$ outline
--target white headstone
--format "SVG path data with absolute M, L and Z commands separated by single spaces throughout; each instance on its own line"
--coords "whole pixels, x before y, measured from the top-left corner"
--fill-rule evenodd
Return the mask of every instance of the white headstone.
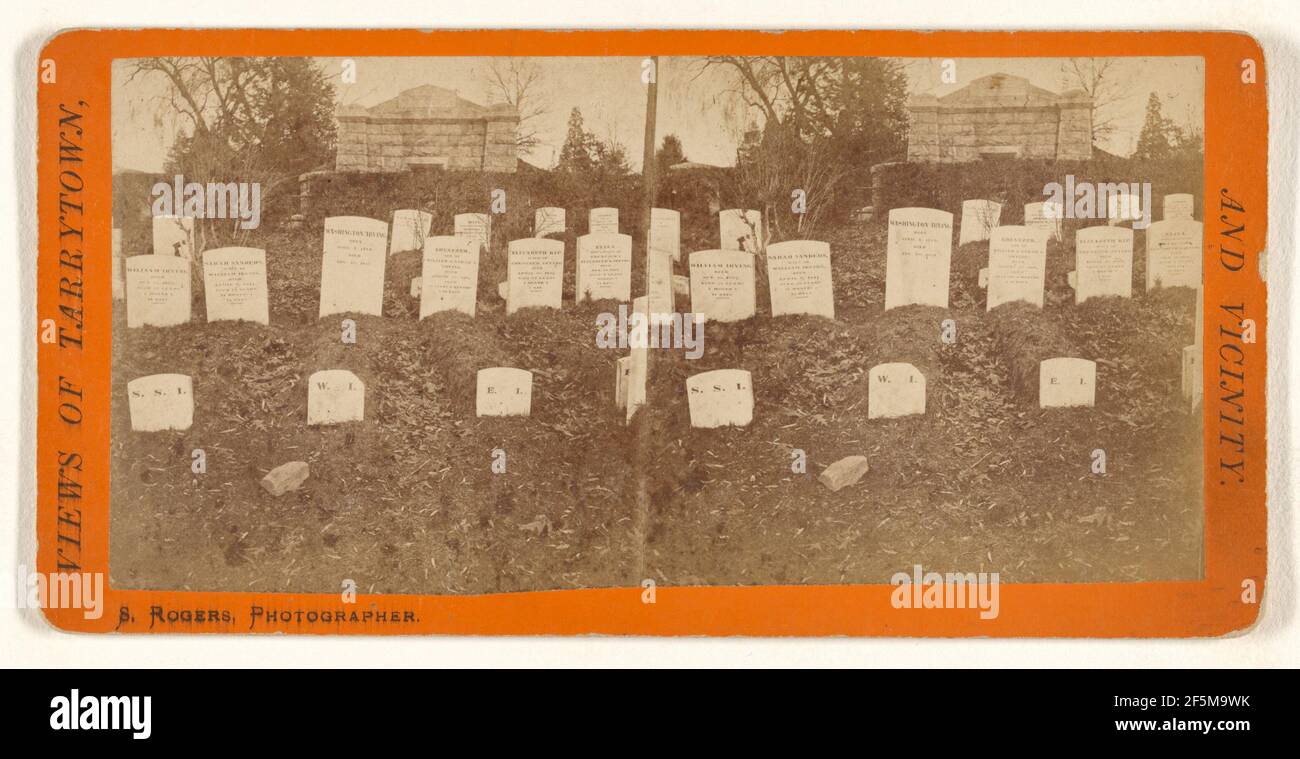
M 761 249 L 763 240 L 762 213 L 756 210 L 734 209 L 727 209 L 719 212 L 720 246 L 721 250 L 743 250 L 754 254 Z
M 1076 268 L 1074 285 L 1076 305 L 1093 297 L 1108 296 L 1131 297 L 1133 246 L 1133 230 L 1124 227 L 1094 226 L 1078 230 L 1076 234 Z
M 382 308 L 388 225 L 381 221 L 362 217 L 329 217 L 324 220 L 323 249 L 319 316 L 352 312 L 381 316 Z
M 1202 358 L 1202 345 L 1193 344 L 1183 348 L 1181 358 L 1182 373 L 1181 378 L 1181 388 L 1183 397 L 1189 401 L 1193 407 L 1200 403 L 1203 395 Z
M 707 250 L 692 253 L 689 258 L 691 303 L 692 312 L 703 314 L 704 321 L 730 322 L 750 318 L 755 315 L 756 308 L 754 255 L 744 251 L 728 250 Z
M 127 301 L 127 327 L 156 326 L 170 326 L 189 322 L 191 313 L 191 280 L 189 260 L 169 255 L 143 255 L 130 257 L 125 260 Z
M 1096 386 L 1096 362 L 1079 358 L 1061 357 L 1040 361 L 1039 404 L 1041 408 L 1080 406 L 1094 406 Z
M 1153 223 L 1146 229 L 1146 289 L 1150 291 L 1160 287 L 1186 286 L 1196 288 L 1202 285 L 1202 223 L 1194 220 L 1165 220 Z
M 834 319 L 834 302 L 830 245 L 824 242 L 799 240 L 771 244 L 766 249 L 767 269 L 772 317 L 790 314 L 808 314 Z
M 891 418 L 925 413 L 926 401 L 926 379 L 913 364 L 899 362 L 878 364 L 869 370 L 868 419 Z
M 1050 237 L 1058 241 L 1062 240 L 1062 221 L 1064 217 L 1064 210 L 1060 203 L 1049 201 L 1025 204 L 1024 209 L 1024 226 L 1033 229 L 1040 230 Z
M 269 321 L 265 250 L 240 246 L 206 250 L 202 256 L 207 320 L 211 322 L 221 320 L 249 321 L 267 325 Z
M 1001 226 L 994 230 L 990 239 L 987 299 L 987 311 L 1002 304 L 1017 301 L 1025 301 L 1039 307 L 1043 306 L 1046 262 L 1046 235 L 1042 231 L 1022 226 Z
M 1116 225 L 1126 221 L 1135 221 L 1143 218 L 1139 196 L 1126 192 L 1107 194 L 1107 217 L 1109 225 Z
M 126 290 L 124 260 L 121 244 L 121 230 L 115 227 L 112 231 L 112 296 L 114 300 L 124 300 Z
M 473 317 L 476 310 L 480 245 L 474 238 L 453 236 L 435 236 L 426 239 L 423 250 L 422 273 L 419 282 L 420 308 L 420 318 L 442 311 L 459 311 Z
M 191 376 L 179 374 L 156 374 L 135 379 L 128 383 L 129 408 L 132 431 L 144 432 L 168 430 L 188 430 L 192 425 L 194 405 Z
M 647 250 L 646 265 L 646 281 L 648 308 L 652 324 L 671 320 L 675 309 L 674 287 L 672 270 L 673 260 L 670 252 L 651 248 Z
M 490 249 L 491 245 L 491 215 L 484 213 L 462 213 L 454 216 L 453 235 L 458 236 L 470 237 L 476 239 L 483 248 Z
M 433 219 L 432 214 L 419 210 L 404 209 L 394 211 L 392 218 L 392 231 L 389 240 L 389 254 L 411 250 L 422 250 L 425 240 L 429 237 Z
M 647 403 L 647 389 L 650 334 L 650 320 L 648 310 L 648 297 L 642 296 L 633 300 L 632 311 L 629 317 L 629 340 L 631 351 L 627 358 L 629 371 L 627 394 L 625 409 L 625 421 L 630 422 L 638 409 Z
M 627 406 L 632 366 L 632 358 L 630 356 L 616 359 L 616 379 L 615 392 L 616 408 L 620 410 L 626 410 Z
M 365 388 L 361 380 L 349 370 L 337 369 L 317 371 L 308 378 L 308 425 L 329 425 L 353 421 L 360 421 L 364 420 Z
M 988 240 L 992 230 L 1000 225 L 1001 204 L 989 200 L 976 199 L 963 201 L 960 226 L 959 245 L 964 245 L 971 242 Z
M 194 217 L 185 216 L 160 215 L 152 217 L 152 229 L 153 251 L 155 255 L 175 256 L 186 259 L 192 259 L 194 250 Z
M 1164 195 L 1163 203 L 1163 220 L 1188 219 L 1194 219 L 1194 198 L 1193 194 L 1180 193 Z
M 652 208 L 648 247 L 652 250 L 670 253 L 673 262 L 679 261 L 681 256 L 680 239 L 680 213 L 674 210 L 658 208 Z
M 562 304 L 564 245 L 563 241 L 541 238 L 527 238 L 508 242 L 508 273 L 507 314 L 512 314 L 522 308 L 533 307 L 560 308 Z
M 941 210 L 922 208 L 898 208 L 889 211 L 887 248 L 885 310 L 912 304 L 930 305 L 946 309 L 948 302 L 952 239 L 952 214 Z
M 543 207 L 536 209 L 534 216 L 534 237 L 544 237 L 554 234 L 564 235 L 566 228 L 566 209 L 558 207 Z
M 410 297 L 417 298 L 420 296 L 422 283 L 420 275 L 411 279 L 409 293 Z
M 575 281 L 575 301 L 611 299 L 625 302 L 631 299 L 631 277 L 632 241 L 629 235 L 613 233 L 597 233 L 577 237 L 577 247 Z
M 752 421 L 754 404 L 751 372 L 739 369 L 723 369 L 696 374 L 686 379 L 686 386 L 691 425 L 697 428 L 716 428 L 726 426 L 748 426 Z
M 526 370 L 504 367 L 480 369 L 477 374 L 476 416 L 529 416 L 531 411 L 532 373 Z
M 619 234 L 619 209 L 606 207 L 589 209 L 588 234 Z

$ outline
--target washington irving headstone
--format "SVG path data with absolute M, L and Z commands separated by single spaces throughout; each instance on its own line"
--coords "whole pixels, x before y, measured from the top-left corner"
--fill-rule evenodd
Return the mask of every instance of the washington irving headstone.
M 912 304 L 928 305 L 947 309 L 948 304 L 952 238 L 952 214 L 941 210 L 922 208 L 898 208 L 889 211 L 886 262 L 885 310 Z
M 384 221 L 362 217 L 330 217 L 325 219 L 324 224 L 319 317 L 335 314 L 352 312 L 377 316 L 382 316 L 382 309 L 388 226 Z

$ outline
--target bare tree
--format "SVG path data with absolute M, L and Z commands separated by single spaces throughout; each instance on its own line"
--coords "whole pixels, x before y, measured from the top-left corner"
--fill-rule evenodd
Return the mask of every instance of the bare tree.
M 1083 90 L 1092 100 L 1091 118 L 1094 141 L 1105 139 L 1113 135 L 1118 125 L 1118 117 L 1115 106 L 1133 95 L 1133 81 L 1121 71 L 1119 59 L 1088 57 L 1084 58 L 1069 58 L 1062 61 L 1060 68 L 1061 79 L 1063 87 Z
M 516 140 L 517 150 L 521 153 L 529 153 L 542 144 L 536 124 L 539 119 L 548 112 L 541 91 L 543 86 L 542 69 L 535 59 L 516 57 L 505 58 L 498 57 L 492 59 L 486 74 L 487 86 L 490 93 L 515 109 L 520 117 Z

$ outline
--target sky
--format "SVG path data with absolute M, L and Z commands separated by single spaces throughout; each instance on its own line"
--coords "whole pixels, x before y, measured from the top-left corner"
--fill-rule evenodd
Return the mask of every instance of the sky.
M 580 108 L 587 130 L 623 145 L 634 168 L 640 170 L 643 142 L 646 99 L 641 57 L 555 57 L 535 59 L 541 72 L 539 94 L 548 107 L 534 124 L 544 144 L 524 159 L 544 168 L 552 166 L 563 142 L 571 108 Z M 656 145 L 669 133 L 680 137 L 689 161 L 730 166 L 745 128 L 754 117 L 720 94 L 722 81 L 714 70 L 701 73 L 697 61 L 684 58 L 660 58 L 658 71 L 659 93 Z M 375 105 L 413 87 L 430 83 L 456 92 L 468 100 L 484 104 L 495 102 L 485 79 L 491 59 L 467 57 L 360 58 L 321 58 L 316 61 L 336 85 L 336 99 L 340 105 Z M 1100 143 L 1104 149 L 1123 156 L 1133 151 L 1150 92 L 1160 94 L 1166 115 L 1182 126 L 1202 127 L 1204 106 L 1203 60 L 1199 58 L 1125 58 L 1116 69 L 1127 86 L 1127 97 L 1113 106 L 1118 128 L 1110 139 Z M 116 60 L 113 69 L 114 84 L 112 108 L 115 168 L 159 172 L 180 123 L 158 109 L 165 85 L 159 77 L 125 82 L 126 60 Z M 1004 73 L 1026 77 L 1035 85 L 1057 92 L 1063 90 L 1059 58 L 956 59 L 956 84 L 941 83 L 941 59 L 902 59 L 911 91 L 945 95 L 986 74 Z M 355 61 L 356 82 L 343 82 L 343 60 Z

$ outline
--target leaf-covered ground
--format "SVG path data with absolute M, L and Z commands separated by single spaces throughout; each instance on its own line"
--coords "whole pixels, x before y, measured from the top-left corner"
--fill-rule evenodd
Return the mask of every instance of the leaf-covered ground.
M 1074 266 L 1070 246 L 1050 246 L 1046 308 L 1011 304 L 986 314 L 977 271 L 987 260 L 986 243 L 954 250 L 950 309 L 914 306 L 884 312 L 884 229 L 854 225 L 831 233 L 837 318 L 769 317 L 760 261 L 759 317 L 742 323 L 707 325 L 704 357 L 690 361 L 681 350 L 654 350 L 648 406 L 629 427 L 614 402 L 615 360 L 625 353 L 595 347 L 596 315 L 617 304 L 572 304 L 573 246 L 567 248 L 565 308 L 506 314 L 495 289 L 505 272 L 502 250 L 483 257 L 477 317 L 443 314 L 421 321 L 408 284 L 419 272 L 419 254 L 401 253 L 389 259 L 383 318 L 357 315 L 357 343 L 342 343 L 339 316 L 316 320 L 320 259 L 320 229 L 273 232 L 249 243 L 267 249 L 272 325 L 205 323 L 201 284 L 195 275 L 193 322 L 180 327 L 126 329 L 121 303 L 115 315 L 111 559 L 113 585 L 128 588 L 334 592 L 349 578 L 363 591 L 393 593 L 485 593 L 637 584 L 646 576 L 666 584 L 883 583 L 897 571 L 1001 571 L 1004 582 L 1183 580 L 1201 576 L 1201 421 L 1179 396 L 1180 349 L 1192 341 L 1194 294 L 1184 288 L 1142 294 L 1142 234 L 1137 234 L 1134 299 L 1106 298 L 1075 306 L 1064 276 Z M 756 414 L 747 428 L 691 429 L 683 383 L 688 375 L 722 367 L 752 371 Z M 128 416 L 126 381 L 162 371 L 194 377 L 195 424 L 186 432 L 132 433 Z M 1099 361 L 1096 408 L 1040 410 L 1027 381 L 1039 358 L 1073 354 Z M 928 379 L 927 414 L 892 420 L 867 420 L 867 371 L 877 363 L 911 361 Z M 366 421 L 334 427 L 306 426 L 306 379 L 314 370 L 348 368 L 366 383 Z M 534 372 L 531 418 L 479 418 L 473 413 L 476 370 L 509 365 Z M 871 471 L 857 484 L 832 494 L 815 477 L 827 465 L 852 453 L 868 456 Z M 291 460 L 308 461 L 312 474 L 300 490 L 275 499 L 258 486 L 267 470 Z M 206 452 L 207 473 L 191 473 L 192 450 Z M 944 318 L 957 324 L 956 343 L 939 340 Z M 506 473 L 492 474 L 493 449 L 506 452 Z M 1105 475 L 1090 470 L 1096 448 L 1108 457 Z M 806 452 L 807 473 L 792 472 L 794 450 Z M 643 291 L 638 265 L 633 292 Z

